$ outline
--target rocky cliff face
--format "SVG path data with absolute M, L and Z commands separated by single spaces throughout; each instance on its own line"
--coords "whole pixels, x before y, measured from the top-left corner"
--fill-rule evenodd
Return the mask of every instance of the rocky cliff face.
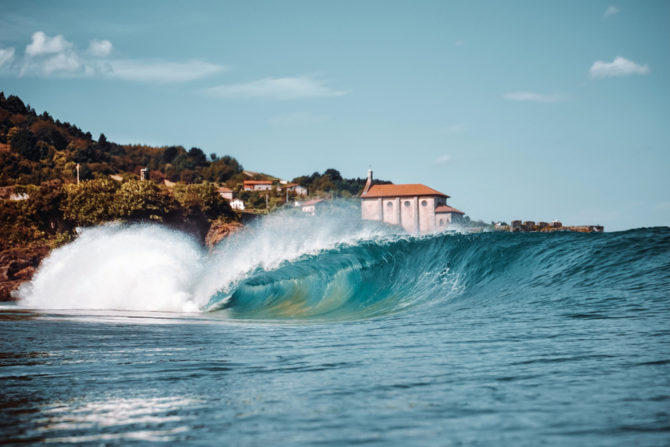
M 31 279 L 40 263 L 50 252 L 51 248 L 47 244 L 21 248 L 13 248 L 0 252 L 0 301 L 11 301 L 17 299 L 11 295 L 12 291 L 16 290 L 22 283 Z
M 221 240 L 241 230 L 244 226 L 242 223 L 233 221 L 234 222 L 226 222 L 217 220 L 212 223 L 206 236 L 204 241 L 206 246 L 211 249 L 213 247 Z

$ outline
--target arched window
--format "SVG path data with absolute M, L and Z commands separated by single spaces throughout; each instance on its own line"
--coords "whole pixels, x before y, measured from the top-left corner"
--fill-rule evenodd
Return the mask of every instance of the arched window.
M 409 207 L 410 205 L 410 201 L 405 201 L 404 204 L 405 207 Z
M 423 207 L 427 206 L 428 202 L 426 200 L 422 200 L 421 204 Z
M 388 203 L 387 201 L 387 208 L 392 208 L 393 206 L 393 202 L 389 201 Z
M 442 226 L 444 223 L 443 219 L 441 218 L 439 221 L 439 225 Z

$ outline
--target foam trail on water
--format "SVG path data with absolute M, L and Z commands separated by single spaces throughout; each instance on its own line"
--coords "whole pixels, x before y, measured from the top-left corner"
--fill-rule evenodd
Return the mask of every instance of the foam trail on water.
M 45 259 L 32 281 L 18 290 L 21 305 L 49 309 L 94 309 L 191 312 L 200 310 L 192 295 L 204 258 L 204 252 L 195 241 L 184 234 L 156 225 L 123 225 L 113 224 L 85 230 L 74 242 L 53 251 L 49 258 Z

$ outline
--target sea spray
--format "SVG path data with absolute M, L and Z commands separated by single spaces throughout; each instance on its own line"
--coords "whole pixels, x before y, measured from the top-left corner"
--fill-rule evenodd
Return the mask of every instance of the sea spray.
M 222 292 L 230 292 L 241 281 L 246 279 L 254 272 L 273 271 L 283 264 L 339 246 L 357 244 L 363 241 L 378 241 L 394 236 L 400 229 L 367 222 L 361 222 L 359 209 L 345 206 L 323 211 L 320 215 L 314 216 L 296 214 L 293 209 L 275 213 L 258 220 L 244 230 L 222 241 L 215 249 L 211 257 L 195 291 L 196 301 L 204 306 L 213 304 L 218 308 L 221 303 L 216 298 Z
M 645 275 L 636 272 L 654 272 L 670 283 L 669 233 L 662 229 L 646 229 L 617 233 L 589 234 L 562 233 L 546 234 L 489 233 L 479 234 L 443 233 L 413 237 L 394 228 L 361 221 L 356 209 L 344 208 L 313 217 L 289 209 L 260 219 L 208 251 L 190 237 L 157 225 L 111 225 L 85 230 L 75 242 L 56 250 L 45 260 L 33 280 L 18 291 L 24 306 L 46 309 L 104 309 L 189 312 L 208 311 L 236 319 L 277 320 L 348 320 L 383 316 L 420 308 L 430 312 L 438 305 L 441 312 L 463 307 L 487 313 L 509 305 L 575 312 L 586 301 L 600 298 L 623 303 L 633 293 L 640 298 L 649 289 Z
M 18 292 L 22 306 L 49 309 L 101 309 L 191 312 L 199 310 L 192 294 L 198 275 L 202 271 L 203 251 L 196 242 L 185 234 L 156 225 L 131 225 L 112 224 L 94 228 L 84 229 L 79 237 L 73 242 L 52 252 L 51 256 L 44 261 L 31 283 L 24 285 Z
M 24 285 L 18 292 L 21 304 L 30 307 L 46 309 L 105 309 L 188 312 L 220 308 L 222 303 L 215 299 L 212 306 L 212 298 L 231 290 L 239 283 L 259 271 L 270 271 L 287 262 L 344 244 L 353 244 L 361 240 L 373 240 L 392 234 L 394 230 L 374 224 L 361 224 L 357 208 L 344 206 L 333 209 L 320 216 L 306 216 L 289 209 L 259 219 L 237 234 L 224 240 L 210 254 L 188 235 L 156 224 L 129 225 L 111 224 L 83 230 L 81 235 L 72 243 L 55 250 L 43 263 L 31 283 Z

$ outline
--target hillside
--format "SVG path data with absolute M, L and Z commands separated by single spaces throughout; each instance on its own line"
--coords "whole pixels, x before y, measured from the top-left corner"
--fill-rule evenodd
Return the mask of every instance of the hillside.
M 203 243 L 213 244 L 220 238 L 236 230 L 255 213 L 264 213 L 302 197 L 281 187 L 285 182 L 271 175 L 246 171 L 236 159 L 230 156 L 205 155 L 201 148 L 176 146 L 154 147 L 142 145 L 122 145 L 110 141 L 101 133 L 96 141 L 91 134 L 72 124 L 55 119 L 47 111 L 39 114 L 18 97 L 0 92 L 0 235 L 0 300 L 9 299 L 9 292 L 21 282 L 29 279 L 41 260 L 53 248 L 71 240 L 78 235 L 77 228 L 115 221 L 130 222 L 159 222 L 192 234 Z M 309 190 L 308 196 L 350 197 L 359 194 L 365 183 L 364 179 L 344 179 L 335 168 L 321 173 L 297 177 L 293 181 Z M 219 192 L 221 185 L 232 189 L 236 197 L 244 200 L 246 213 L 235 212 Z M 271 180 L 276 187 L 269 191 L 244 191 L 243 180 Z M 144 168 L 146 180 L 140 180 Z M 79 165 L 79 183 L 76 177 Z

